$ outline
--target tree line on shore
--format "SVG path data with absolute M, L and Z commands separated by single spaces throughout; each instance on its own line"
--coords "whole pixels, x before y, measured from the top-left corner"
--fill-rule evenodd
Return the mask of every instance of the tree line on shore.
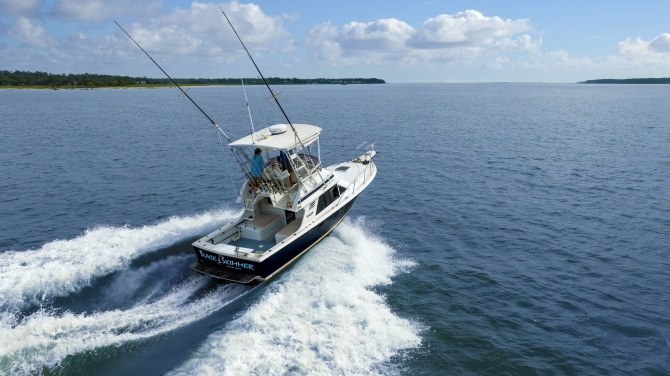
M 602 79 L 588 80 L 581 82 L 577 82 L 583 84 L 670 84 L 670 78 L 634 78 L 630 79 Z
M 45 72 L 14 71 L 0 70 L 0 86 L 37 86 L 60 87 L 109 87 L 172 84 L 167 78 L 163 79 L 153 78 L 95 74 L 53 74 Z M 271 77 L 266 78 L 269 84 L 275 85 L 306 84 L 384 84 L 385 80 L 374 78 L 340 78 L 336 79 L 322 78 L 310 79 L 288 78 Z M 212 84 L 241 85 L 240 78 L 176 78 L 175 81 L 179 84 L 214 85 Z M 244 84 L 249 85 L 259 85 L 264 83 L 261 78 L 244 78 Z

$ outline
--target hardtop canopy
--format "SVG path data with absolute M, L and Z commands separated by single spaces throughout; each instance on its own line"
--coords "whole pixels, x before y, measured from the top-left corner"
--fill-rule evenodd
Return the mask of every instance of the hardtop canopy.
M 300 144 L 295 134 L 289 125 L 286 125 L 287 130 L 283 133 L 279 134 L 273 134 L 269 131 L 270 127 L 265 128 L 235 141 L 229 144 L 230 147 L 257 147 L 265 150 L 272 149 L 291 150 Z M 305 146 L 317 139 L 322 128 L 313 125 L 305 124 L 293 124 L 297 134 L 302 142 Z

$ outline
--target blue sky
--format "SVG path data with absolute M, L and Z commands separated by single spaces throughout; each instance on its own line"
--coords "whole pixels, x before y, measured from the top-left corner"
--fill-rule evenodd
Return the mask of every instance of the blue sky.
M 250 3 L 242 1 L 221 3 L 267 76 L 294 77 L 379 77 L 391 82 L 572 82 L 595 78 L 670 77 L 670 1 L 619 2 L 615 1 L 566 1 L 556 2 L 516 1 L 508 4 L 498 1 L 353 1 L 321 2 L 300 0 L 264 1 Z M 116 27 L 109 17 L 116 19 L 175 77 L 248 77 L 256 75 L 214 3 L 165 0 L 0 0 L 0 69 L 38 70 L 56 73 L 102 73 L 157 77 L 161 74 Z

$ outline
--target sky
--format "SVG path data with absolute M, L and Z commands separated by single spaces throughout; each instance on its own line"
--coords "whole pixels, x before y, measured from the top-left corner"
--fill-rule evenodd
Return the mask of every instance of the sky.
M 262 0 L 254 2 L 236 1 L 219 3 L 229 17 L 265 75 L 269 77 L 325 78 L 376 77 L 391 83 L 432 82 L 552 82 L 564 83 L 603 78 L 670 77 L 670 1 L 571 1 L 412 1 L 353 1 Z M 23 70 L 56 73 L 90 73 L 158 77 L 163 75 L 112 21 L 117 20 L 172 77 L 223 78 L 258 76 L 215 3 L 164 0 L 0 0 L 0 70 Z

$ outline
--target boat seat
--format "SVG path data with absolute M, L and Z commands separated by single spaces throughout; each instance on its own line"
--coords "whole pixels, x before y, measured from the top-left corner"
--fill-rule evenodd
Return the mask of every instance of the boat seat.
M 284 227 L 276 233 L 275 238 L 276 242 L 278 243 L 280 242 L 297 231 L 300 227 L 301 226 L 302 218 L 297 218 L 289 224 Z
M 266 213 L 258 216 L 249 223 L 247 223 L 247 226 L 251 225 L 255 229 L 262 229 L 274 221 L 280 216 L 276 214 Z
M 277 214 L 269 213 L 259 214 L 256 218 L 247 218 L 247 222 L 242 229 L 242 238 L 260 241 L 267 241 L 271 242 L 274 238 L 275 233 L 283 226 L 284 222 L 283 217 Z

